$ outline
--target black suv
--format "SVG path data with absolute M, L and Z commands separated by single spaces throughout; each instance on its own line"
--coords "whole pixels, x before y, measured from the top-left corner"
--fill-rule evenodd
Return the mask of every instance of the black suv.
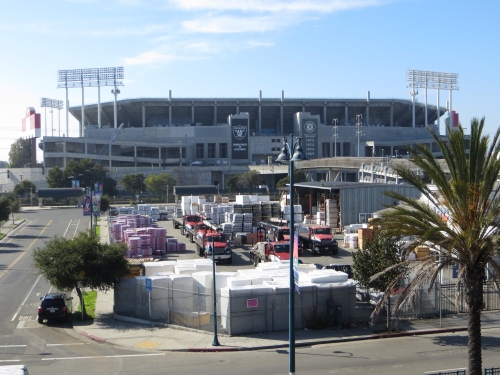
M 62 319 L 68 322 L 72 311 L 72 305 L 71 301 L 73 298 L 68 296 L 64 293 L 49 293 L 42 297 L 41 298 L 41 302 L 38 308 L 38 323 L 42 324 L 44 319 Z

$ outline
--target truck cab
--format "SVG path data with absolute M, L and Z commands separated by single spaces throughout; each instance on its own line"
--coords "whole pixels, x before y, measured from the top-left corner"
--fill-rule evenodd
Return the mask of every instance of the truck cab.
M 338 254 L 338 244 L 333 235 L 330 227 L 322 225 L 315 225 L 307 227 L 307 229 L 300 231 L 300 239 L 304 247 L 308 248 L 312 251 L 313 255 L 318 255 L 321 253 L 330 251 L 334 255 Z
M 205 258 L 212 258 L 216 261 L 224 261 L 228 264 L 232 264 L 232 251 L 230 247 L 228 242 L 228 238 L 226 234 L 210 230 L 203 235 L 203 242 L 204 254 Z M 212 251 L 214 252 L 212 255 Z

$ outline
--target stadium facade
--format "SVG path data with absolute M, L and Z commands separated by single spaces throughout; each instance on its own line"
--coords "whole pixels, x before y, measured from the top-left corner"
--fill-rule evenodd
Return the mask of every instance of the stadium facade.
M 205 184 L 222 183 L 227 175 L 242 172 L 253 166 L 268 166 L 281 151 L 283 137 L 301 138 L 302 146 L 309 159 L 340 157 L 405 157 L 409 147 L 416 143 L 428 144 L 431 149 L 435 149 L 434 141 L 427 126 L 439 133 L 439 122 L 444 114 L 448 117 L 446 108 L 400 99 L 372 99 L 368 93 L 367 99 L 328 99 L 284 98 L 284 93 L 280 98 L 211 98 L 172 98 L 171 92 L 168 98 L 144 98 L 120 100 L 117 104 L 117 124 L 123 124 L 121 129 L 114 127 L 114 102 L 101 103 L 101 124 L 98 124 L 98 104 L 84 105 L 85 124 L 81 124 L 82 107 L 71 107 L 70 112 L 80 123 L 80 137 L 43 137 L 44 168 L 60 167 L 64 168 L 69 160 L 87 158 L 98 161 L 112 171 L 149 170 L 154 171 L 196 166 L 198 171 L 189 182 Z

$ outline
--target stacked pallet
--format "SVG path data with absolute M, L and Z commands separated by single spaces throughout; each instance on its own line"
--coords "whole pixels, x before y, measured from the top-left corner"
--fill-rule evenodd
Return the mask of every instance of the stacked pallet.
M 336 199 L 328 199 L 326 200 L 325 213 L 326 225 L 331 227 L 332 228 L 338 228 L 339 226 L 339 212 L 338 203 Z
M 361 249 L 366 249 L 368 244 L 373 240 L 374 236 L 374 230 L 371 228 L 359 228 L 358 231 L 358 248 Z

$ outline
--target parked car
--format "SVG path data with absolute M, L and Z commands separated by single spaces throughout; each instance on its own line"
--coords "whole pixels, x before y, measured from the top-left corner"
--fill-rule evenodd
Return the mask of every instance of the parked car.
M 109 216 L 117 216 L 119 215 L 119 211 L 117 207 L 113 206 L 110 206 L 109 209 Z
M 347 274 L 349 279 L 350 279 L 353 277 L 352 266 L 350 265 L 331 264 L 326 266 L 325 265 L 324 269 L 332 269 L 338 271 L 343 272 Z
M 73 297 L 69 297 L 64 293 L 49 293 L 42 297 L 41 298 L 41 302 L 38 308 L 38 323 L 43 324 L 44 319 L 59 319 L 68 322 L 72 312 L 72 302 Z
M 205 164 L 205 162 L 203 161 L 195 161 L 190 164 L 193 166 L 204 166 Z

